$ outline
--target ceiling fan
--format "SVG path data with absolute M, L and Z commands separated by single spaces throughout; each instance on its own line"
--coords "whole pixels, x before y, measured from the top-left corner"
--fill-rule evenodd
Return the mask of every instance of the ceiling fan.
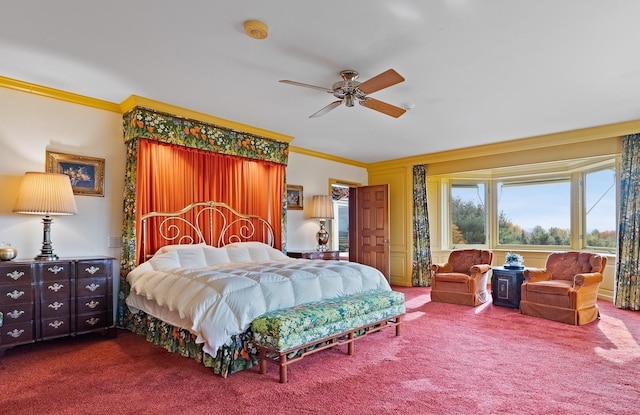
M 333 94 L 338 100 L 333 102 L 311 115 L 309 118 L 314 118 L 319 117 L 344 103 L 348 107 L 353 107 L 356 100 L 362 105 L 366 107 L 396 118 L 400 117 L 407 110 L 402 108 L 368 97 L 369 94 L 399 83 L 406 80 L 394 70 L 390 69 L 362 83 L 356 80 L 359 76 L 358 72 L 351 70 L 344 70 L 339 73 L 343 80 L 334 83 L 331 89 L 298 82 L 289 80 L 279 80 L 283 83 L 315 89 Z

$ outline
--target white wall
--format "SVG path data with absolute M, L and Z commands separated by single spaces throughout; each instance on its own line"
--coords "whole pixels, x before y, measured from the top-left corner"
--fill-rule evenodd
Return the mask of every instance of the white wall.
M 303 210 L 287 210 L 287 247 L 288 251 L 311 250 L 316 248 L 315 236 L 319 228 L 318 220 L 309 219 L 310 211 L 310 202 L 313 195 L 328 194 L 329 178 L 360 183 L 364 185 L 368 184 L 368 174 L 365 168 L 355 166 L 292 152 L 290 152 L 288 165 L 286 170 L 287 184 L 303 186 Z M 326 227 L 329 228 L 329 222 Z
M 18 187 L 25 171 L 45 171 L 46 150 L 101 158 L 105 159 L 104 197 L 75 196 L 79 214 L 74 216 L 58 216 L 53 218 L 51 236 L 54 252 L 61 257 L 70 257 L 100 255 L 112 256 L 119 259 L 120 248 L 107 248 L 108 236 L 121 237 L 123 202 L 124 174 L 126 153 L 122 135 L 122 114 L 76 104 L 0 87 L 0 244 L 4 241 L 18 249 L 18 259 L 30 259 L 39 254 L 43 238 L 42 217 L 12 213 Z
M 12 213 L 18 187 L 25 171 L 45 171 L 46 150 L 103 158 L 105 162 L 104 197 L 76 196 L 78 215 L 54 217 L 51 234 L 54 252 L 61 257 L 101 255 L 120 257 L 120 249 L 106 247 L 109 236 L 121 237 L 124 177 L 126 153 L 122 135 L 122 118 L 121 114 L 0 87 L 0 243 L 6 241 L 18 250 L 18 259 L 31 259 L 40 252 L 43 237 L 41 217 Z M 315 235 L 319 227 L 318 221 L 309 219 L 311 197 L 316 194 L 328 194 L 329 178 L 367 184 L 367 172 L 365 168 L 291 152 L 287 169 L 287 183 L 303 186 L 304 210 L 287 212 L 287 245 L 289 250 L 310 250 L 316 248 Z

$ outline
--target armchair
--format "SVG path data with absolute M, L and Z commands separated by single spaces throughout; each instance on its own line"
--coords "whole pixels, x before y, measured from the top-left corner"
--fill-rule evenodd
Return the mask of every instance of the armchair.
M 596 304 L 598 290 L 603 278 L 602 274 L 606 266 L 607 258 L 597 254 L 570 251 L 566 252 L 551 253 L 547 258 L 545 268 L 526 268 L 523 273 L 525 279 L 521 287 L 521 296 L 520 309 L 522 314 L 543 318 L 575 325 L 584 325 L 599 317 L 599 311 Z
M 491 268 L 493 254 L 491 250 L 468 249 L 451 251 L 447 263 L 432 265 L 431 296 L 431 301 L 444 302 L 465 305 L 476 306 L 486 302 L 489 297 L 487 286 L 488 272 Z

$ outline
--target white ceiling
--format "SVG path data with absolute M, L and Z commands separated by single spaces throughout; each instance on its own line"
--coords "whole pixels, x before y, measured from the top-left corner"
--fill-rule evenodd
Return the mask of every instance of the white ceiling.
M 640 0 L 386 0 L 227 0 L 124 0 L 94 1 L 62 0 L 4 1 L 0 13 L 0 75 L 117 103 L 133 94 L 296 137 L 293 145 L 366 163 L 630 120 L 640 119 Z M 360 73 L 360 82 L 394 67 L 407 81 L 370 95 L 397 106 L 416 106 L 397 119 L 358 105 L 351 108 L 341 106 L 315 120 L 307 117 L 336 99 L 325 92 L 278 83 L 283 78 L 328 88 L 339 79 L 338 71 L 352 68 Z M 243 34 L 244 20 L 259 19 L 269 26 L 269 37 L 258 41 Z

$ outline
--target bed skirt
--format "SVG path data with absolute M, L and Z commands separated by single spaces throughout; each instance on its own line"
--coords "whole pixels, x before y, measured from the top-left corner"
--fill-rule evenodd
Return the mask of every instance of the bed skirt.
M 214 357 L 202 350 L 202 344 L 196 344 L 196 336 L 185 329 L 179 328 L 140 311 L 134 314 L 129 311 L 123 328 L 127 329 L 137 334 L 145 336 L 148 342 L 164 347 L 167 351 L 191 358 L 207 367 L 212 368 L 215 373 L 225 378 L 230 374 L 250 368 L 258 364 L 259 354 L 257 349 L 252 343 L 250 329 L 238 335 L 234 335 L 231 339 L 231 343 L 220 348 Z

